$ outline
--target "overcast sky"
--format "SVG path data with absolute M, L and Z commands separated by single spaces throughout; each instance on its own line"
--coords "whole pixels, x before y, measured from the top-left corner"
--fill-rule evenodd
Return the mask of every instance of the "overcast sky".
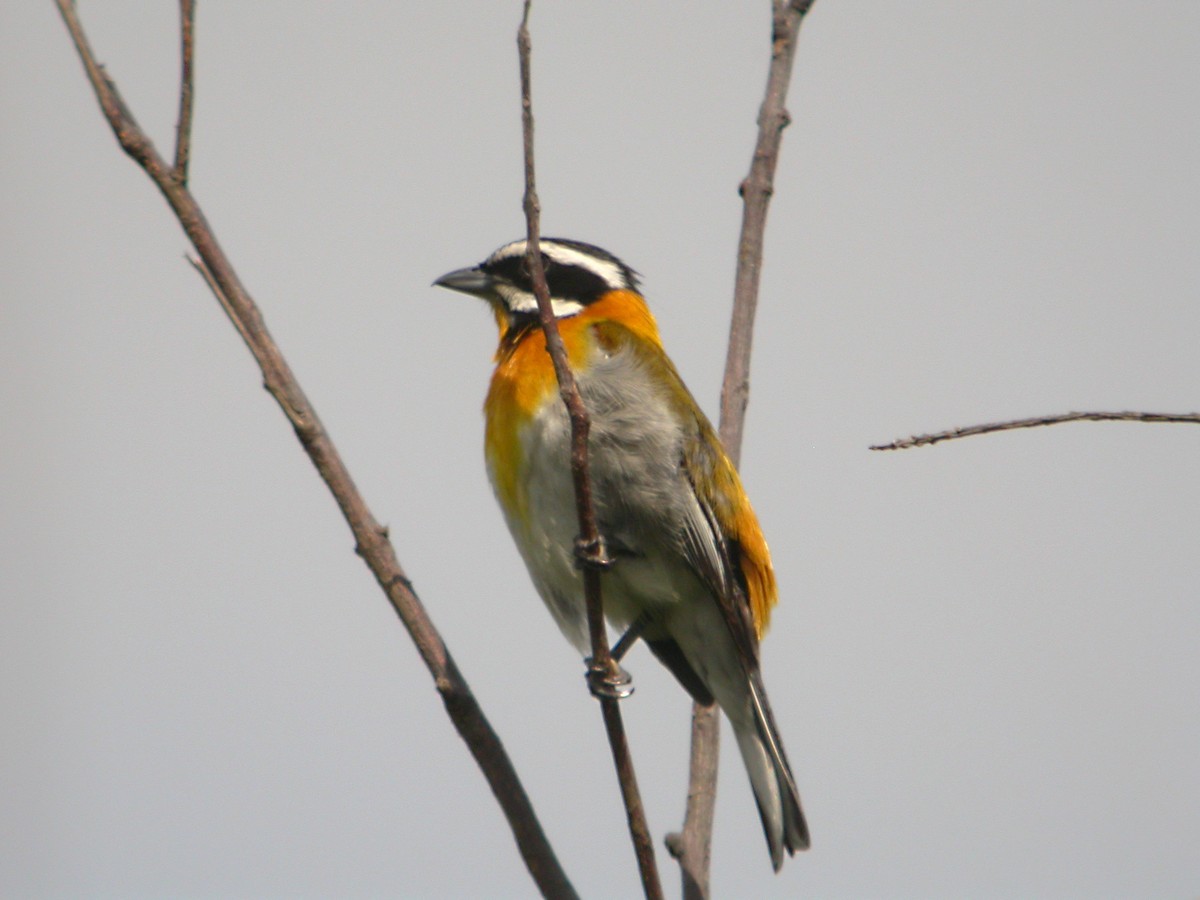
M 1189 2 L 819 2 L 803 28 L 768 235 L 743 468 L 773 552 L 783 597 L 764 647 L 765 677 L 809 815 L 814 847 L 773 874 L 734 743 L 725 740 L 712 877 L 717 897 L 1186 897 L 1200 891 L 1200 478 L 1200 427 L 1081 423 L 880 455 L 867 446 L 913 432 L 1071 409 L 1197 410 L 1200 324 L 1200 5 Z M 158 193 L 113 142 L 52 3 L 0 3 L 0 895 L 16 897 L 527 897 L 534 891 L 504 822 L 393 612 L 356 556 L 349 533 L 220 308 L 184 258 L 188 245 Z M 599 714 L 583 685 L 581 665 L 536 598 L 491 498 L 483 467 L 481 405 L 496 333 L 483 306 L 429 284 L 523 233 L 514 3 L 200 2 L 192 187 L 506 745 L 569 875 L 584 897 L 637 896 L 637 879 Z M 537 2 L 532 23 L 543 233 L 597 242 L 639 270 L 668 347 L 702 405 L 716 414 L 740 212 L 736 188 L 748 166 L 769 51 L 768 3 Z M 178 84 L 175 3 L 80 2 L 94 46 L 143 126 L 169 152 Z M 627 661 L 638 691 L 623 707 L 654 835 L 679 828 L 685 796 L 688 698 L 641 647 Z M 676 868 L 660 850 L 668 896 L 677 894 Z

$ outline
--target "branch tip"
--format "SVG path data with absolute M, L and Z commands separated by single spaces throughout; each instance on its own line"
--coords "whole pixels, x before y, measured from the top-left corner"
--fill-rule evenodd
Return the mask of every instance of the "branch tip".
M 551 303 L 539 247 L 540 205 L 536 188 L 534 156 L 534 124 L 531 95 L 531 42 L 527 26 L 532 2 L 525 0 L 518 41 L 525 191 L 523 203 L 527 229 L 527 258 L 541 325 L 552 361 L 562 400 L 569 414 L 572 438 L 571 465 L 580 535 L 579 546 L 596 549 L 578 558 L 598 563 L 607 560 L 595 514 L 588 465 L 587 441 L 590 422 L 563 345 Z M 583 566 L 583 581 L 592 656 L 588 666 L 588 686 L 599 699 L 625 808 L 630 837 L 633 844 L 645 895 L 652 900 L 663 897 L 654 852 L 617 701 L 633 691 L 624 675 L 612 659 L 604 623 L 601 590 L 601 565 Z
M 1116 412 L 1073 412 L 1057 415 L 1033 417 L 961 427 L 934 433 L 914 435 L 885 444 L 870 445 L 869 449 L 873 451 L 892 451 L 933 445 L 944 441 L 997 432 L 1046 426 L 1078 421 L 1126 421 L 1146 423 L 1183 423 L 1200 424 L 1200 413 L 1160 413 L 1129 411 Z
M 788 5 L 782 0 L 772 0 L 770 61 L 766 86 L 756 119 L 758 131 L 748 173 L 737 187 L 743 202 L 743 215 L 737 251 L 737 267 L 726 364 L 721 394 L 719 435 L 734 466 L 739 464 L 746 409 L 749 397 L 749 366 L 762 260 L 767 211 L 774 189 L 773 181 L 784 129 L 792 120 L 784 105 L 791 77 L 800 24 L 812 1 Z M 689 791 L 682 832 L 668 836 L 668 850 L 680 863 L 685 899 L 709 897 L 709 871 L 719 749 L 719 730 L 716 708 L 694 704 L 689 769 Z

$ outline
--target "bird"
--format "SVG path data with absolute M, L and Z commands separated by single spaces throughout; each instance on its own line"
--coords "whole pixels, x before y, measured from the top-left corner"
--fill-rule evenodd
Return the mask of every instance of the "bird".
M 580 240 L 542 238 L 539 247 L 554 316 L 590 422 L 588 458 L 598 528 L 611 564 L 601 578 L 604 616 L 617 631 L 633 628 L 692 698 L 704 706 L 716 702 L 729 721 L 746 768 L 775 871 L 781 869 L 783 855 L 810 848 L 810 838 L 796 783 L 768 702 L 760 668 L 759 645 L 778 595 L 768 546 L 733 463 L 663 347 L 655 320 L 641 292 L 639 274 L 610 252 Z M 444 274 L 432 284 L 486 300 L 500 330 L 494 370 L 484 404 L 486 469 L 508 527 L 538 593 L 565 637 L 586 657 L 591 650 L 577 546 L 578 523 L 570 464 L 571 428 L 540 323 L 524 239 L 502 245 L 481 263 Z

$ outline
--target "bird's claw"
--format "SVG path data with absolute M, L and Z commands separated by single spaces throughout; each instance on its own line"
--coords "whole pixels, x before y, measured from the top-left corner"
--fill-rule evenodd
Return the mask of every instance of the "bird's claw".
M 589 656 L 585 661 L 587 668 L 585 677 L 590 693 L 599 699 L 608 699 L 619 700 L 627 698 L 634 692 L 631 675 L 614 662 L 607 666 L 598 664 Z
M 575 542 L 574 549 L 577 567 L 581 569 L 591 569 L 603 572 L 612 568 L 614 560 L 608 553 L 606 542 L 601 535 L 592 540 L 588 540 L 582 537 L 577 537 Z

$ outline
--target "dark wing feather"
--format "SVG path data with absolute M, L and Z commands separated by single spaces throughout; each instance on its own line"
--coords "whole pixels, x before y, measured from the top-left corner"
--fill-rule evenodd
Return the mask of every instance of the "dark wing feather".
M 720 526 L 719 519 L 706 496 L 715 468 L 732 465 L 718 446 L 714 447 L 705 438 L 717 441 L 707 421 L 697 423 L 697 432 L 685 450 L 683 469 L 696 501 L 696 514 L 685 524 L 684 545 L 685 559 L 708 585 L 734 640 L 748 674 L 758 670 L 758 642 L 751 615 L 747 589 L 739 560 L 740 548 L 736 540 L 730 540 Z
M 680 684 L 697 703 L 709 707 L 714 701 L 714 697 L 707 687 L 688 661 L 679 645 L 672 638 L 651 639 L 645 637 L 645 643 L 659 660 L 674 676 Z

